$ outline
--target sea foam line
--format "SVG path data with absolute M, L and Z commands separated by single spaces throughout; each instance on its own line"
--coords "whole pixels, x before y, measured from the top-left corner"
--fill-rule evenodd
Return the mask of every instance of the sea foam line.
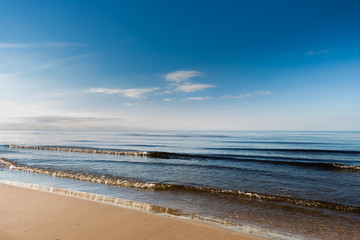
M 52 175 L 50 176 L 57 177 L 71 179 L 89 182 L 104 184 L 112 185 L 122 187 L 134 188 L 147 189 L 155 189 L 156 187 L 161 188 L 166 188 L 166 184 L 161 184 L 161 185 L 153 183 L 148 183 L 122 179 L 118 178 L 114 178 L 105 176 L 100 176 L 89 174 L 85 174 L 77 172 L 74 173 L 62 171 L 57 171 L 53 170 L 34 167 L 23 166 L 5 159 L 0 158 L 0 163 L 12 170 L 16 170 L 20 171 L 36 173 L 47 175 Z
M 129 151 L 111 150 L 101 149 L 81 148 L 77 148 L 61 147 L 41 146 L 27 146 L 13 145 L 9 145 L 10 148 L 28 149 L 39 150 L 55 151 L 72 152 L 90 153 L 97 154 L 106 154 L 119 155 L 136 156 L 145 157 L 149 155 L 149 152 L 143 151 L 144 152 L 134 151 Z
M 55 151 L 70 152 L 86 153 L 95 154 L 101 154 L 122 155 L 138 157 L 146 157 L 164 159 L 202 159 L 225 160 L 237 161 L 254 162 L 259 162 L 267 164 L 278 164 L 299 166 L 319 168 L 321 169 L 328 170 L 355 172 L 356 173 L 360 171 L 360 165 L 350 165 L 338 163 L 315 162 L 293 161 L 267 160 L 243 158 L 239 158 L 239 156 L 235 156 L 221 155 L 222 156 L 212 155 L 186 154 L 182 153 L 161 152 L 145 151 L 131 151 L 104 149 L 92 148 L 72 147 L 50 146 L 32 146 L 12 145 L 12 144 L 8 147 L 13 148 L 35 150 Z M 259 157 L 263 159 L 263 156 Z
M 360 213 L 360 206 L 352 206 L 316 200 L 291 198 L 291 197 L 271 195 L 259 193 L 255 193 L 232 190 L 220 189 L 204 187 L 189 186 L 161 183 L 153 183 L 141 182 L 129 179 L 123 179 L 116 177 L 87 174 L 76 172 L 69 172 L 31 167 L 20 165 L 6 159 L 0 158 L 0 163 L 12 170 L 36 173 L 57 177 L 77 180 L 96 183 L 111 185 L 128 188 L 134 188 L 146 190 L 169 191 L 185 191 L 197 193 L 205 193 L 203 192 L 218 194 L 237 196 L 238 197 L 248 199 L 254 199 L 254 200 L 275 202 L 298 205 L 308 207 L 323 208 L 341 211 L 355 212 Z

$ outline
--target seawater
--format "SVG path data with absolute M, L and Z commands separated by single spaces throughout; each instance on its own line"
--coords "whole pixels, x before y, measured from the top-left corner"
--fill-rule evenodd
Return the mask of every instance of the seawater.
M 162 208 L 170 208 L 175 215 L 209 220 L 228 227 L 277 239 L 360 239 L 360 132 L 248 132 L 244 131 L 210 132 L 177 132 L 173 131 L 119 132 L 49 131 L 0 131 L 0 157 L 2 161 L 0 171 L 0 179 L 4 180 L 37 184 L 109 196 L 149 204 Z

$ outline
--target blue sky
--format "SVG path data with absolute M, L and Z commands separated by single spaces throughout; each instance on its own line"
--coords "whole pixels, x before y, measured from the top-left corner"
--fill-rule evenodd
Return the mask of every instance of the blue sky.
M 270 1 L 264 0 L 238 1 L 26 1 L 0 1 L 0 129 L 49 129 L 120 130 L 124 129 L 195 130 L 360 130 L 360 3 L 356 1 Z

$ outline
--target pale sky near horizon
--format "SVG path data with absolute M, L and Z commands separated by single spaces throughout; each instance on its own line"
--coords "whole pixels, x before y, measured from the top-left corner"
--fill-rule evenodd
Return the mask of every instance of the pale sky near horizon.
M 284 0 L 272 1 L 263 0 L 247 1 L 84 1 L 36 1 L 15 0 L 0 2 L 0 129 L 132 130 L 304 130 L 360 130 L 360 1 L 288 1 Z

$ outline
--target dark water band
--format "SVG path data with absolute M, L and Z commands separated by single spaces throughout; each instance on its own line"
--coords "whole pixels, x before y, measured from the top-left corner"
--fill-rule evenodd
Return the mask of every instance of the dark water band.
M 342 154 L 360 154 L 360 151 L 350 150 L 340 150 L 320 149 L 300 149 L 294 148 L 296 149 L 280 148 L 232 148 L 227 147 L 223 148 L 205 148 L 203 149 L 211 150 L 238 151 L 253 151 L 272 152 L 281 152 L 300 153 L 309 153 L 328 154 L 335 154 L 333 153 Z

